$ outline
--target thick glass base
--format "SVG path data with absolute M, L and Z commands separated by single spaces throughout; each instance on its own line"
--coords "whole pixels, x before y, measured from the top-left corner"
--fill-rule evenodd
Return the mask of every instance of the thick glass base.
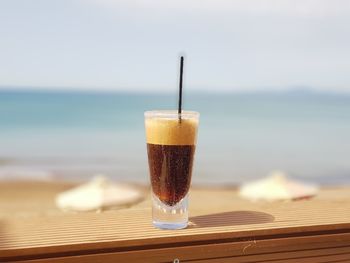
M 188 194 L 179 202 L 173 206 L 166 205 L 162 202 L 152 193 L 152 204 L 153 202 L 152 211 L 153 225 L 158 228 L 163 229 L 182 229 L 187 227 L 188 223 Z
M 153 225 L 157 228 L 162 229 L 172 229 L 174 230 L 179 229 L 183 229 L 187 227 L 188 223 L 187 221 L 182 223 L 169 223 L 157 221 L 153 221 Z

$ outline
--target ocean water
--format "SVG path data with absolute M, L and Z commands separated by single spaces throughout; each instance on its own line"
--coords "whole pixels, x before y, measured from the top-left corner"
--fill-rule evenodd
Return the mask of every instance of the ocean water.
M 196 156 L 193 175 L 193 184 L 234 184 L 264 176 L 272 170 L 282 170 L 293 177 L 323 184 L 339 184 L 350 183 L 350 96 L 343 94 L 330 94 L 305 91 L 289 92 L 243 93 L 230 94 L 184 93 L 184 109 L 197 111 L 201 113 Z M 148 183 L 148 174 L 143 111 L 155 109 L 175 109 L 177 105 L 176 94 L 161 94 L 49 91 L 21 91 L 1 90 L 0 95 L 0 178 L 8 176 L 31 177 L 42 174 L 50 174 L 56 178 L 71 179 L 88 178 L 100 172 L 117 180 Z

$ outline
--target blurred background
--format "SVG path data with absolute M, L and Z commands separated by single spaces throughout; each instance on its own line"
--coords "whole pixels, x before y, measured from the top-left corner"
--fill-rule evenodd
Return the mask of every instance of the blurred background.
M 350 26 L 350 2 L 339 0 L 330 1 L 326 0 L 201 0 L 153 1 L 101 0 L 39 1 L 2 0 L 0 4 L 0 179 L 28 178 L 51 178 L 77 180 L 89 178 L 96 173 L 102 173 L 118 180 L 145 183 L 149 182 L 143 120 L 143 112 L 152 109 L 175 109 L 177 105 L 179 54 L 185 54 L 184 86 L 184 109 L 200 111 L 201 118 L 193 182 L 197 184 L 233 184 L 263 176 L 271 170 L 280 169 L 297 178 L 328 185 L 349 183 L 350 179 Z

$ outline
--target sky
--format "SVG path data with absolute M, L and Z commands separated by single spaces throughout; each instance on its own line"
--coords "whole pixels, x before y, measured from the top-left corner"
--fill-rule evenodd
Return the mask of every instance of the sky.
M 350 92 L 350 1 L 346 0 L 158 0 L 30 0 L 0 0 L 0 86 L 4 88 L 19 86 L 23 87 L 97 89 L 137 91 L 141 90 L 168 91 L 178 86 L 179 56 L 185 54 L 185 87 L 190 90 L 238 91 L 245 90 L 285 89 L 307 87 L 318 90 Z

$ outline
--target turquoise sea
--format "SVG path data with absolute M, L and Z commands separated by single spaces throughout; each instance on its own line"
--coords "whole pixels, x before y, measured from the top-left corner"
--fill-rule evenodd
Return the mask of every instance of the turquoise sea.
M 278 169 L 286 172 L 293 177 L 324 184 L 337 184 L 350 183 L 350 94 L 340 94 L 318 93 L 306 90 L 297 91 L 252 93 L 184 93 L 184 108 L 201 112 L 198 142 L 193 178 L 193 182 L 199 184 L 234 184 L 266 175 L 269 171 Z M 148 182 L 147 161 L 143 119 L 143 112 L 152 109 L 175 109 L 177 105 L 176 94 L 129 93 L 66 91 L 24 91 L 7 89 L 0 91 L 0 179 L 7 176 L 33 177 L 37 174 L 51 174 L 57 178 L 78 179 L 90 177 L 99 172 L 122 181 Z

